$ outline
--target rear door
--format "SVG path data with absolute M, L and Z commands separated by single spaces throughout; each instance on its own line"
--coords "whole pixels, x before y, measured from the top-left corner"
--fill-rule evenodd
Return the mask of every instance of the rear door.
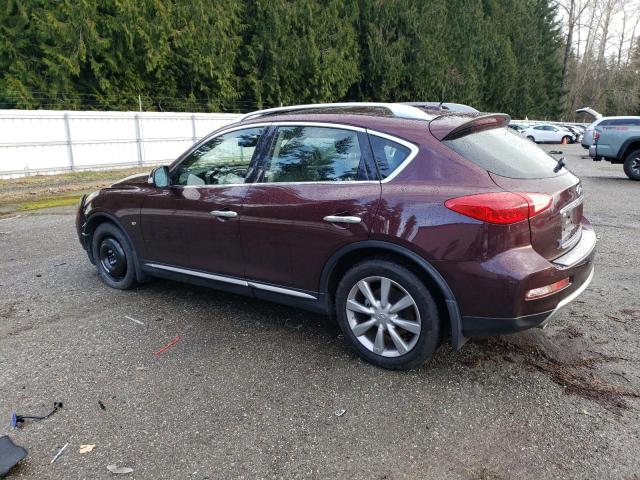
M 583 209 L 583 192 L 580 180 L 564 167 L 555 171 L 558 162 L 536 145 L 511 132 L 506 128 L 496 128 L 481 131 L 443 142 L 468 159 L 489 171 L 491 177 L 496 184 L 508 191 L 531 193 L 547 193 L 553 197 L 553 202 L 550 208 L 530 219 L 531 244 L 535 250 L 547 259 L 556 258 L 573 247 L 580 238 Z
M 247 280 L 254 280 L 271 287 L 287 287 L 313 293 L 318 291 L 320 275 L 329 257 L 340 248 L 351 243 L 368 239 L 371 224 L 380 200 L 381 190 L 364 129 L 329 124 L 289 123 L 276 126 L 272 142 L 259 169 L 259 180 L 250 187 L 243 206 L 240 225 Z

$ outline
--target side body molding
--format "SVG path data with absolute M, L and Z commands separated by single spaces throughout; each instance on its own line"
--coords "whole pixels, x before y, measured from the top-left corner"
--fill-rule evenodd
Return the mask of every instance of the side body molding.
M 328 260 L 322 272 L 320 280 L 320 297 L 328 297 L 330 275 L 342 257 L 350 253 L 363 249 L 374 248 L 380 250 L 385 250 L 402 255 L 420 266 L 426 274 L 439 288 L 445 302 L 450 321 L 452 346 L 458 351 L 468 340 L 463 336 L 461 315 L 454 295 L 447 283 L 440 273 L 428 262 L 423 258 L 414 252 L 406 248 L 393 243 L 376 240 L 368 240 L 348 245 L 335 252 Z

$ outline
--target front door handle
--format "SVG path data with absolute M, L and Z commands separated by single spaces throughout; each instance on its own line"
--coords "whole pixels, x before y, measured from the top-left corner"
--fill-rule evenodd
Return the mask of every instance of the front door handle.
M 212 216 L 218 217 L 229 218 L 233 218 L 238 216 L 238 213 L 234 211 L 226 210 L 221 211 L 219 210 L 216 210 L 209 212 Z
M 324 216 L 323 220 L 332 223 L 337 223 L 358 224 L 363 220 L 357 216 L 346 216 L 334 215 Z

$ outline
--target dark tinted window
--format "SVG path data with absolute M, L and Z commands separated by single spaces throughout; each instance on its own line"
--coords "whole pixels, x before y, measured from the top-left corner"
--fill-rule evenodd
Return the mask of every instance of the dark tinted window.
M 369 137 L 374 156 L 382 179 L 386 178 L 392 174 L 407 158 L 412 153 L 410 149 L 396 142 L 374 135 L 370 135 Z
M 263 182 L 306 182 L 329 181 L 349 181 L 359 179 L 359 175 L 362 157 L 357 132 L 335 128 L 300 126 L 278 127 L 275 136 L 275 140 L 268 161 Z
M 640 125 L 640 119 L 610 119 L 612 120 L 607 120 L 604 121 L 599 125 L 604 126 L 631 126 Z
M 557 174 L 552 171 L 557 164 L 556 160 L 547 154 L 532 142 L 506 128 L 500 128 L 481 131 L 455 139 L 442 142 L 467 159 L 489 171 L 499 175 L 514 178 L 541 178 L 554 176 L 566 172 L 565 168 Z
M 259 139 L 264 129 L 260 127 L 234 131 L 214 137 L 201 145 L 182 162 L 174 173 L 174 184 L 187 186 L 219 185 L 243 183 L 254 152 Z

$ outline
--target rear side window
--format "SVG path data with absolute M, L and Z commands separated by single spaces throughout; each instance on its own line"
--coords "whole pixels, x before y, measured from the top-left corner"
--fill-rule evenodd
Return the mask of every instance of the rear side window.
M 275 136 L 275 140 L 268 159 L 263 181 L 269 183 L 296 182 L 340 181 L 351 181 L 367 178 L 362 172 L 362 156 L 357 132 L 343 129 L 322 127 L 298 126 L 278 127 Z
M 564 169 L 557 173 L 552 172 L 558 162 L 532 142 L 506 128 L 498 128 L 496 129 L 484 130 L 451 140 L 445 140 L 443 143 L 468 160 L 485 169 L 500 176 L 523 179 L 551 177 L 562 174 L 568 170 Z
M 370 142 L 380 175 L 381 179 L 387 178 L 409 157 L 411 150 L 407 147 L 391 140 L 373 135 L 369 135 Z

